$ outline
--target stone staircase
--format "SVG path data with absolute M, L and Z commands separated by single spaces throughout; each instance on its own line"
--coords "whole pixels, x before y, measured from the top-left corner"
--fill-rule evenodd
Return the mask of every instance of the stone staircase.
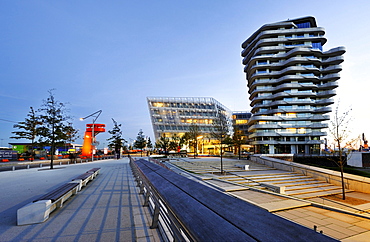
M 250 186 L 261 189 L 267 189 L 266 186 L 261 186 L 261 183 L 267 184 L 279 187 L 285 187 L 285 195 L 293 196 L 302 199 L 307 199 L 331 195 L 340 194 L 342 193 L 341 187 L 322 181 L 317 180 L 311 177 L 298 173 L 281 170 L 251 161 L 245 161 L 225 162 L 224 169 L 227 173 L 227 175 L 216 175 L 220 170 L 218 162 L 210 163 L 212 162 L 187 161 L 189 162 L 173 162 L 177 166 L 188 171 L 195 173 L 205 174 L 207 177 L 207 183 L 212 184 L 220 189 L 224 191 L 231 191 L 248 189 L 247 186 Z M 245 170 L 243 169 L 244 165 L 249 165 L 249 169 Z M 346 192 L 351 192 L 350 190 L 346 190 Z
M 265 183 L 276 186 L 285 186 L 285 195 L 293 196 L 302 199 L 306 199 L 337 194 L 341 194 L 342 192 L 341 187 L 327 183 L 323 181 L 315 180 L 314 178 L 300 174 L 292 172 L 279 171 L 269 170 L 271 172 L 266 172 L 266 169 L 265 172 L 251 171 L 250 172 L 246 171 L 235 173 L 234 172 L 235 176 L 228 176 L 217 178 L 227 182 L 231 182 L 235 184 L 247 185 L 262 189 L 266 189 L 265 187 L 260 185 L 260 183 Z M 350 190 L 346 190 L 346 192 L 350 192 Z

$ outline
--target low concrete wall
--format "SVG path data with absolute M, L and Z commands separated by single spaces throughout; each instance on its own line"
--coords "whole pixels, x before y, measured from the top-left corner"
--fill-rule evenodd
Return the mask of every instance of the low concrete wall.
M 304 175 L 312 177 L 318 180 L 324 181 L 331 184 L 341 186 L 341 179 L 340 172 L 330 170 L 311 166 L 305 165 L 283 160 L 277 159 L 262 155 L 252 155 L 252 160 L 258 163 L 282 170 L 300 173 Z M 365 193 L 370 193 L 370 178 L 363 177 L 355 175 L 344 173 L 344 180 L 346 189 L 352 190 Z

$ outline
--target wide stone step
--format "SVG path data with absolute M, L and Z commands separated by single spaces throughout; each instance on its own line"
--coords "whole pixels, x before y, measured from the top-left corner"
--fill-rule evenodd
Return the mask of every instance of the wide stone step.
M 265 182 L 282 181 L 289 181 L 303 179 L 307 179 L 307 176 L 292 176 L 288 177 L 283 177 L 269 178 L 265 178 L 261 179 L 257 178 L 251 178 L 249 179 L 254 180 L 258 182 Z
M 270 174 L 266 175 L 254 176 L 244 176 L 242 177 L 246 177 L 250 179 L 261 179 L 276 178 L 291 177 L 297 175 L 298 177 L 298 174 L 287 174 L 281 173 L 283 174 L 273 174 L 275 175 Z
M 249 177 L 259 177 L 270 176 L 274 176 L 289 175 L 298 174 L 300 173 L 288 172 L 281 172 L 279 173 L 264 173 L 258 174 L 244 175 L 242 176 Z
M 338 186 L 330 185 L 329 186 L 323 187 L 312 187 L 304 189 L 288 191 L 286 191 L 287 196 L 288 195 L 293 195 L 293 196 L 301 194 L 310 193 L 326 191 L 335 190 L 339 188 Z
M 270 182 L 271 184 L 278 185 L 282 184 L 282 186 L 288 187 L 293 186 L 306 185 L 310 184 L 315 185 L 313 184 L 327 183 L 323 181 L 313 180 L 307 180 L 309 181 L 296 182 L 292 181 L 294 182 Z
M 306 189 L 312 188 L 325 187 L 332 186 L 331 184 L 325 183 L 314 183 L 316 184 L 311 184 L 299 185 L 286 187 L 285 191 L 287 192 L 290 191 L 294 191 Z
M 236 182 L 239 184 L 253 186 L 258 186 L 261 184 L 254 182 L 250 182 L 246 180 L 243 182 L 244 181 Z
M 313 178 L 307 177 L 305 178 L 290 179 L 284 180 L 270 181 L 269 183 L 277 184 L 283 186 L 286 184 L 296 183 L 300 182 L 313 181 L 318 181 Z
M 306 199 L 318 197 L 331 195 L 342 194 L 342 189 L 340 188 L 336 188 L 338 189 L 333 190 L 317 192 L 313 193 L 308 193 L 304 194 L 294 195 L 295 197 L 303 199 Z M 351 190 L 346 190 L 346 192 L 351 192 Z

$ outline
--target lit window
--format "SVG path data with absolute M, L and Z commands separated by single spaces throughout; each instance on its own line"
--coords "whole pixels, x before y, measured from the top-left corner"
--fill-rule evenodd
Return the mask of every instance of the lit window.
M 246 124 L 248 121 L 249 120 L 236 120 L 236 124 Z
M 291 117 L 296 117 L 296 113 L 286 113 L 286 116 Z
M 157 102 L 152 104 L 154 105 L 152 106 L 157 107 L 163 107 L 164 105 L 164 103 L 161 103 Z

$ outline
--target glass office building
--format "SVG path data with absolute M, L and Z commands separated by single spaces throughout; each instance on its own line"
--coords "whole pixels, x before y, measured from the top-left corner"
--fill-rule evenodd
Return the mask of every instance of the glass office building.
M 338 87 L 339 74 L 345 51 L 345 47 L 339 47 L 324 51 L 323 47 L 327 40 L 324 36 L 325 32 L 324 28 L 318 27 L 314 16 L 295 19 L 264 25 L 249 37 L 242 45 L 242 56 L 250 96 L 252 117 L 248 121 L 251 143 L 255 146 L 255 153 L 270 154 L 294 154 L 299 153 L 312 154 L 320 152 L 320 146 L 323 142 L 322 137 L 326 135 L 325 129 L 328 127 L 327 123 L 331 109 L 330 105 L 334 103 L 333 98 L 336 94 L 334 89 Z
M 188 132 L 191 125 L 197 125 L 201 133 L 206 137 L 210 138 L 210 133 L 213 128 L 214 118 L 215 120 L 219 114 L 224 115 L 227 119 L 231 120 L 231 113 L 229 109 L 213 98 L 203 97 L 148 97 L 147 100 L 152 123 L 154 133 L 156 141 L 162 134 L 169 138 L 174 134 L 181 136 L 186 132 Z

